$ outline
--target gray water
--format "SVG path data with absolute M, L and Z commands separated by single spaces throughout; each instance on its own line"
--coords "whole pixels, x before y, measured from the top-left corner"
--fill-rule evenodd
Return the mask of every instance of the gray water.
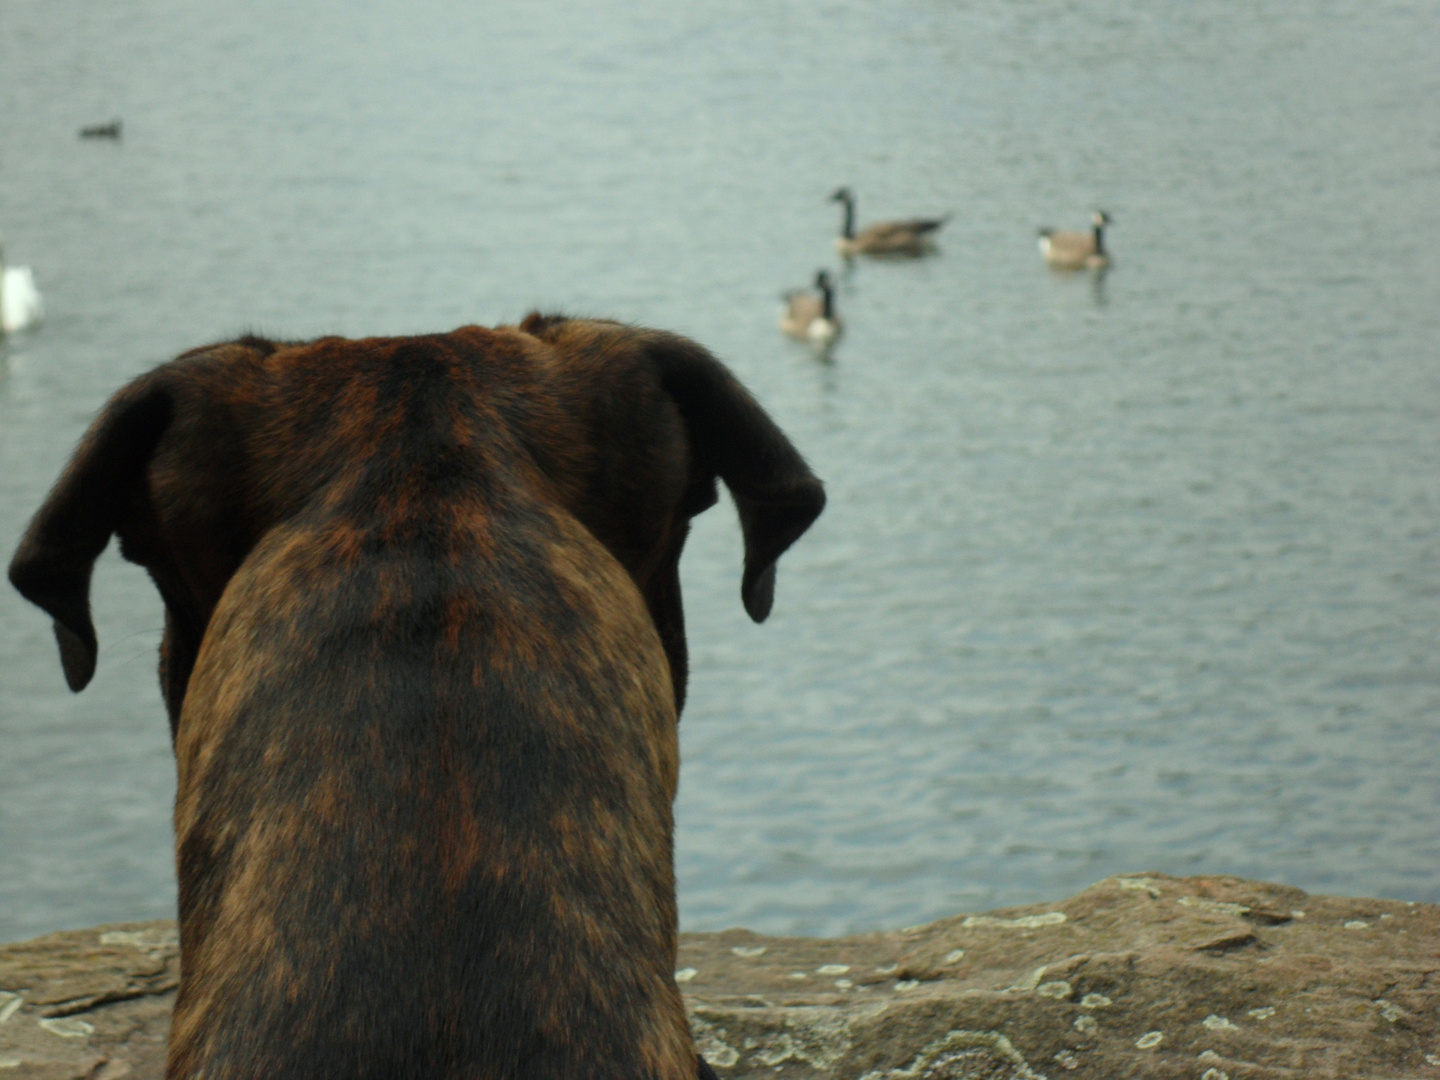
M 0 224 L 11 263 L 32 265 L 50 317 L 0 346 L 0 545 L 7 556 L 94 410 L 123 381 L 183 349 L 248 330 L 289 337 L 415 332 L 520 319 L 532 305 L 654 324 L 704 341 L 752 387 L 828 483 L 831 508 L 782 563 L 774 617 L 755 628 L 738 604 L 740 539 L 727 502 L 701 519 L 683 563 L 693 664 L 676 839 L 683 926 L 832 934 L 1064 896 L 1116 871 L 1233 872 L 1330 892 L 1440 901 L 1440 617 L 1440 18 L 1424 0 L 1328 0 L 1299 4 L 871 0 L 679 2 L 284 2 L 6 0 L 0 12 Z M 153 668 L 162 607 L 142 572 L 107 552 L 95 574 L 100 670 L 83 695 L 65 691 L 46 617 L 0 589 L 0 939 L 174 911 L 169 820 L 174 770 Z M 832 264 L 838 183 L 856 187 L 861 218 L 953 211 L 934 258 L 858 265 L 841 279 L 848 333 L 827 362 L 779 335 L 777 294 Z M 1104 279 L 1047 272 L 1034 249 L 1035 226 L 1082 227 L 1095 206 L 1111 212 L 1115 267 Z M 80 142 L 77 128 L 122 115 L 121 143 Z

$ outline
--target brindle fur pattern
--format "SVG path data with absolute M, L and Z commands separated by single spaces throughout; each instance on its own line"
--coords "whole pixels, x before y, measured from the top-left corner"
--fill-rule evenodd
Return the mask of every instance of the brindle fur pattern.
M 114 533 L 126 557 L 148 568 L 166 605 L 160 670 L 179 772 L 175 816 L 183 967 L 166 1074 L 173 1078 L 692 1079 L 697 1061 L 673 973 L 677 940 L 671 833 L 687 661 L 677 566 L 691 517 L 715 503 L 717 476 L 732 490 L 746 542 L 742 600 L 757 622 L 769 612 L 775 560 L 820 514 L 824 491 L 791 444 L 729 372 L 693 341 L 611 322 L 531 315 L 521 325 L 406 338 L 275 343 L 252 337 L 191 351 L 137 379 L 111 398 L 31 525 L 9 570 L 16 588 L 52 615 L 68 682 L 77 691 L 93 676 L 97 647 L 87 601 L 92 564 Z

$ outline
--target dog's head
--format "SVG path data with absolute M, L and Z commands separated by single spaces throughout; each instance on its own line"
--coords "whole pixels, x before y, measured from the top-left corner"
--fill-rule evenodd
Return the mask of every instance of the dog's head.
M 467 328 L 440 336 L 283 344 L 251 338 L 194 350 L 131 382 L 108 402 L 33 520 L 9 568 L 15 588 L 51 615 L 67 682 L 77 692 L 93 678 L 98 648 L 88 597 L 93 564 L 114 533 L 125 557 L 148 568 L 167 606 L 160 679 L 173 726 L 210 616 L 232 576 L 267 532 L 303 513 L 384 517 L 381 540 L 405 528 L 405 499 L 542 499 L 580 522 L 628 572 L 648 607 L 670 662 L 677 710 L 683 702 L 687 667 L 678 565 L 690 518 L 715 503 L 717 477 L 729 487 L 740 517 L 746 552 L 740 592 L 747 612 L 758 623 L 771 611 L 776 560 L 813 522 L 825 504 L 822 486 L 788 440 L 732 375 L 702 347 L 682 337 L 606 321 L 532 315 L 517 327 Z

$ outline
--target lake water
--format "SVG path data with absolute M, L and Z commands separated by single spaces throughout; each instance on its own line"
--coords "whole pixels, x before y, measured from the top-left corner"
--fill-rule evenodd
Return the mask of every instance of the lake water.
M 828 482 L 830 509 L 781 564 L 775 615 L 756 628 L 738 603 L 740 536 L 728 502 L 701 518 L 683 564 L 693 662 L 676 841 L 684 928 L 834 934 L 1064 896 L 1117 871 L 1231 872 L 1328 892 L 1440 901 L 1440 62 L 1440 22 L 1429 0 L 1321 0 L 1306 4 L 870 0 L 671 2 L 196 0 L 6 0 L 0 19 L 0 225 L 10 263 L 32 265 L 50 318 L 0 345 L 0 546 L 6 559 L 91 415 L 120 383 L 180 350 L 248 330 L 288 337 L 418 332 L 519 319 L 532 305 L 648 323 L 694 336 L 732 364 Z M 65 691 L 46 617 L 0 589 L 0 941 L 70 926 L 171 915 L 173 762 L 153 669 L 162 608 L 146 577 L 108 552 L 95 573 L 100 669 L 83 695 Z M 827 363 L 779 335 L 777 294 L 833 264 L 839 183 L 858 190 L 860 218 L 953 212 L 931 259 L 857 265 L 840 279 L 847 334 Z M 1096 206 L 1110 211 L 1115 268 L 1102 279 L 1047 272 L 1035 249 L 1036 226 L 1083 227 Z M 123 116 L 122 142 L 79 141 L 79 126 Z

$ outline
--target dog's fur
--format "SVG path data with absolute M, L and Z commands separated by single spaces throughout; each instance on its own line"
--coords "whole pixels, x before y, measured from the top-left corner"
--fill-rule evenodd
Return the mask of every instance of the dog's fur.
M 77 691 L 93 677 L 97 647 L 87 596 L 94 561 L 115 533 L 125 557 L 148 568 L 166 605 L 160 674 L 178 765 L 176 828 L 182 970 L 166 1074 L 171 1078 L 564 1080 L 692 1080 L 698 1064 L 673 974 L 677 933 L 672 858 L 672 809 L 687 666 L 677 566 L 691 517 L 715 503 L 717 475 L 731 489 L 746 542 L 741 599 L 756 622 L 769 614 L 776 559 L 821 513 L 824 491 L 792 445 L 726 369 L 691 340 L 605 321 L 531 315 L 520 325 L 417 337 L 280 344 L 252 337 L 191 351 L 128 384 L 105 407 L 29 528 L 9 570 L 16 588 L 52 615 L 67 681 Z

